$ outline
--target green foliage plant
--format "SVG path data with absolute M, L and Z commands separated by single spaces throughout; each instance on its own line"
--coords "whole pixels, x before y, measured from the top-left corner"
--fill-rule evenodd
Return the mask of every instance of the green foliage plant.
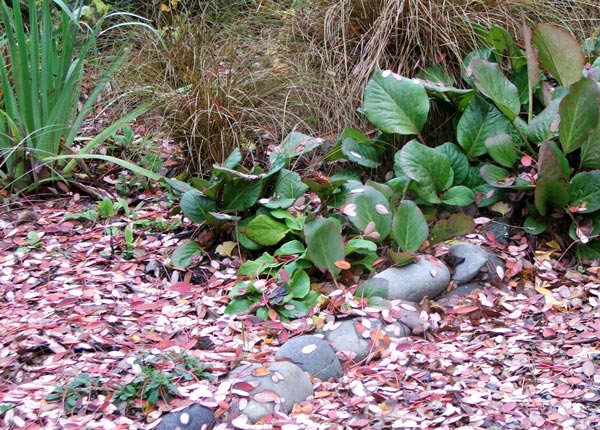
M 169 403 L 172 398 L 179 395 L 178 384 L 212 378 L 209 372 L 210 367 L 200 361 L 195 357 L 185 352 L 169 352 L 162 354 L 145 353 L 139 358 L 135 360 L 135 366 L 140 371 L 127 382 L 117 385 L 114 389 L 113 402 L 126 410 L 139 409 L 145 412 L 152 410 L 161 399 Z
M 96 378 L 87 373 L 79 375 L 64 385 L 57 385 L 51 393 L 45 398 L 49 402 L 61 402 L 64 410 L 67 415 L 73 415 L 79 413 L 80 409 L 88 402 L 98 399 L 99 396 L 104 396 L 108 394 L 108 390 L 101 384 L 100 378 Z
M 138 25 L 149 27 L 146 23 L 132 20 L 134 15 L 117 13 L 103 15 L 93 27 L 86 26 L 80 19 L 81 8 L 72 10 L 60 0 L 42 0 L 39 9 L 36 0 L 28 0 L 29 19 L 26 23 L 19 7 L 10 8 L 3 0 L 0 4 L 0 22 L 5 32 L 0 39 L 0 87 L 2 94 L 0 101 L 0 178 L 5 185 L 23 191 L 48 179 L 42 170 L 57 171 L 58 166 L 62 168 L 62 174 L 68 175 L 75 165 L 75 161 L 66 162 L 65 154 L 70 154 L 74 149 L 83 122 L 109 80 L 126 58 L 127 48 L 124 43 L 114 57 L 83 104 L 79 106 L 81 97 L 84 72 L 95 53 L 97 41 L 104 31 L 103 26 L 106 20 L 126 17 L 131 21 L 113 26 Z M 147 110 L 149 106 L 143 105 L 122 117 L 78 150 L 80 157 L 88 154 L 124 124 Z M 52 4 L 56 4 L 60 10 L 58 18 L 54 19 Z
M 600 91 L 597 79 L 600 59 L 586 58 L 578 40 L 557 25 L 540 24 L 532 31 L 524 25 L 524 51 L 519 48 L 507 31 L 495 26 L 485 35 L 487 46 L 465 57 L 464 81 L 469 88 L 463 89 L 453 86 L 449 77 L 435 69 L 426 70 L 419 78 L 409 79 L 388 71 L 377 71 L 365 89 L 364 113 L 374 126 L 386 133 L 417 136 L 395 154 L 395 177 L 387 183 L 406 198 L 410 196 L 420 207 L 436 205 L 489 207 L 515 217 L 531 233 L 542 233 L 557 213 L 569 220 L 570 229 L 562 232 L 576 242 L 577 255 L 581 258 L 600 257 L 600 219 L 597 214 L 600 209 L 600 138 L 599 132 Z M 429 99 L 457 111 L 456 141 L 437 145 L 426 142 L 421 134 L 428 117 Z M 555 89 L 549 83 L 550 77 L 557 82 Z

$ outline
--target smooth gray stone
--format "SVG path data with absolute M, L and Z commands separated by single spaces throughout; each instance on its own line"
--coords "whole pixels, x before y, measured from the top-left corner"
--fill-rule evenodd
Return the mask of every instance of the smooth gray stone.
M 425 258 L 421 258 L 420 260 L 412 264 L 406 266 L 395 268 L 389 268 L 374 276 L 372 280 L 383 280 L 387 281 L 387 298 L 390 300 L 400 299 L 418 303 L 426 296 L 430 298 L 434 298 L 443 292 L 450 282 L 450 273 L 447 267 L 439 260 L 437 260 L 440 265 L 435 264 Z
M 325 381 L 342 376 L 343 372 L 340 362 L 331 346 L 325 341 L 318 337 L 310 335 L 306 335 L 292 338 L 279 348 L 275 355 L 276 358 L 287 359 L 318 379 Z
M 214 426 L 215 422 L 214 414 L 212 410 L 200 405 L 192 405 L 179 411 L 171 412 L 163 416 L 160 423 L 156 428 L 156 430 L 206 430 L 210 429 Z
M 482 285 L 475 283 L 466 283 L 468 284 L 463 284 L 449 291 L 442 296 L 445 298 L 455 296 L 466 296 L 477 290 L 483 291 Z
M 472 243 L 461 242 L 450 247 L 448 251 L 448 255 L 453 258 L 457 258 L 463 260 L 463 261 L 456 265 L 452 279 L 459 285 L 469 282 L 479 274 L 481 269 L 485 266 L 490 258 L 490 254 L 478 246 L 471 244 Z
M 412 331 L 409 327 L 402 323 L 398 322 L 387 325 L 382 325 L 381 321 L 373 318 L 369 319 L 366 325 L 361 317 L 356 319 L 342 321 L 335 324 L 333 328 L 324 330 L 323 331 L 325 338 L 331 345 L 335 351 L 344 351 L 351 352 L 355 354 L 353 361 L 358 362 L 363 360 L 374 350 L 379 346 L 377 343 L 382 341 L 380 332 L 378 335 L 378 330 L 382 330 L 389 337 L 396 338 L 410 336 Z
M 315 393 L 312 384 L 306 373 L 294 363 L 284 361 L 261 364 L 253 363 L 240 366 L 233 370 L 228 378 L 251 383 L 255 387 L 247 391 L 249 397 L 234 399 L 231 406 L 231 414 L 233 418 L 242 414 L 247 415 L 250 421 L 255 422 L 277 410 L 286 414 L 291 412 L 295 404 L 304 401 Z M 244 408 L 245 399 L 247 403 Z M 235 381 L 232 381 L 235 386 Z

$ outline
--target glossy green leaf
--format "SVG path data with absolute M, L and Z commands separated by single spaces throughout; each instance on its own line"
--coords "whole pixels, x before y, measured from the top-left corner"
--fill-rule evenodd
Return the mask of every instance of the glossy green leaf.
M 264 206 L 271 209 L 283 208 L 287 208 L 293 205 L 297 198 L 303 195 L 309 188 L 302 180 L 299 174 L 295 172 L 286 169 L 282 169 L 279 173 L 275 185 L 273 195 L 268 198 L 260 199 L 259 202 Z
M 343 239 L 337 224 L 328 219 L 318 217 L 306 223 L 304 229 L 308 257 L 313 263 L 318 268 L 323 272 L 327 271 L 335 277 L 340 273 L 341 269 L 336 266 L 336 262 L 343 261 L 345 256 Z
M 512 167 L 519 157 L 519 156 L 514 143 L 510 135 L 506 134 L 502 134 L 493 136 L 486 139 L 485 144 L 486 149 L 491 158 L 499 164 L 505 167 Z
M 532 143 L 537 144 L 547 140 L 551 140 L 558 135 L 560 119 L 559 110 L 559 105 L 561 100 L 560 98 L 554 100 L 543 110 L 532 119 L 528 125 L 526 132 L 528 138 Z
M 511 121 L 517 117 L 520 111 L 521 106 L 518 89 L 503 73 L 499 65 L 476 57 L 470 62 L 469 67 L 473 74 L 475 85 L 480 92 L 492 100 L 498 109 Z
M 530 234 L 537 235 L 542 233 L 546 230 L 547 226 L 546 220 L 542 217 L 537 216 L 533 215 L 529 215 L 525 220 L 523 226 L 525 233 Z
M 585 63 L 585 58 L 579 43 L 571 34 L 564 29 L 556 25 L 543 23 L 538 25 L 534 30 L 532 39 L 538 51 L 539 62 L 542 67 L 548 72 L 564 87 L 568 87 L 581 79 L 583 67 Z
M 287 289 L 292 295 L 292 297 L 297 299 L 301 299 L 307 296 L 310 291 L 310 279 L 307 273 L 302 270 L 297 270 L 285 285 Z
M 261 249 L 263 246 L 249 239 L 246 233 L 246 228 L 249 223 L 256 217 L 251 215 L 251 217 L 245 218 L 240 221 L 236 224 L 236 237 L 242 247 L 248 250 L 255 251 Z
M 474 202 L 476 197 L 475 192 L 471 189 L 467 187 L 459 185 L 450 188 L 444 192 L 443 197 L 443 203 L 447 205 L 456 206 L 467 206 Z
M 387 199 L 381 192 L 370 186 L 365 186 L 352 190 L 347 201 L 347 209 L 344 213 L 361 234 L 364 234 L 369 226 L 372 230 L 370 234 L 377 233 L 379 240 L 383 240 L 389 235 L 391 228 L 392 213 Z
M 260 257 L 254 260 L 249 260 L 244 262 L 240 267 L 237 274 L 240 276 L 248 276 L 257 277 L 266 272 L 270 272 L 275 270 L 281 263 L 269 254 L 264 252 Z
M 480 170 L 482 178 L 489 184 L 495 187 L 522 190 L 527 190 L 534 187 L 530 182 L 516 176 L 511 172 L 499 166 L 488 164 L 482 166 Z
M 420 143 L 415 140 L 410 140 L 395 156 L 395 163 L 406 176 L 418 183 L 417 191 L 420 197 L 430 203 L 439 203 L 440 201 L 438 194 L 451 185 L 453 181 L 453 173 L 449 158 L 443 153 Z
M 394 216 L 392 224 L 392 237 L 402 251 L 417 251 L 427 239 L 428 233 L 428 226 L 423 214 L 416 204 L 412 201 L 404 200 L 399 205 Z
M 195 190 L 185 191 L 181 198 L 180 206 L 184 215 L 192 221 L 199 224 L 203 224 L 206 220 L 209 212 L 216 211 L 216 205 L 214 200 L 209 199 L 199 192 Z
M 589 78 L 584 78 L 571 86 L 570 93 L 563 98 L 559 108 L 560 116 L 559 133 L 560 143 L 564 153 L 567 154 L 581 147 L 598 125 L 599 119 L 600 95 L 600 90 L 597 83 L 593 80 Z
M 250 221 L 246 227 L 245 232 L 249 239 L 263 246 L 271 246 L 280 242 L 288 232 L 289 228 L 285 225 L 275 220 L 269 216 L 261 214 L 257 216 L 251 221 Z
M 236 179 L 231 181 L 226 182 L 223 189 L 223 208 L 229 211 L 242 211 L 250 208 L 256 204 L 261 195 L 263 187 L 263 181 L 259 180 L 254 180 Z
M 486 153 L 485 142 L 487 138 L 509 132 L 512 126 L 509 120 L 495 107 L 479 96 L 475 96 L 471 101 L 463 113 L 457 125 L 457 141 L 468 157 L 478 157 Z
M 380 164 L 380 154 L 376 147 L 367 136 L 360 132 L 349 127 L 346 127 L 338 140 L 340 143 L 342 152 L 347 158 L 349 160 L 367 168 L 377 168 Z
M 575 175 L 571 180 L 569 187 L 569 206 L 578 213 L 588 213 L 596 211 L 600 209 L 600 171 L 598 170 L 588 172 L 582 172 Z
M 297 240 L 293 240 L 283 244 L 274 254 L 275 256 L 288 255 L 302 255 L 305 251 L 305 246 L 301 241 Z
M 443 144 L 435 147 L 435 149 L 445 154 L 450 161 L 453 174 L 453 185 L 459 185 L 463 183 L 468 176 L 469 168 L 469 160 L 459 146 L 451 142 L 446 142 Z
M 348 255 L 355 252 L 358 253 L 363 254 L 377 251 L 377 245 L 372 241 L 364 239 L 352 239 L 347 242 L 345 249 L 345 254 Z
M 311 151 L 321 146 L 325 143 L 324 139 L 307 135 L 299 132 L 291 132 L 286 136 L 282 142 L 272 153 L 270 157 L 270 160 L 273 164 L 277 162 L 277 155 L 280 154 L 287 159 L 298 157 Z
M 224 310 L 225 314 L 232 315 L 238 314 L 247 311 L 251 306 L 255 302 L 247 299 L 232 299 L 229 303 Z
M 589 135 L 587 139 L 583 144 L 581 148 L 580 155 L 580 169 L 600 169 L 600 122 L 598 127 Z
M 419 135 L 427 120 L 429 109 L 429 100 L 426 92 L 422 85 L 411 80 L 400 76 L 390 71 L 377 71 L 366 86 L 364 96 L 364 111 L 369 121 L 377 128 L 387 133 L 393 133 L 405 135 Z
M 199 244 L 194 241 L 186 241 L 175 249 L 171 256 L 171 260 L 174 267 L 181 268 L 185 268 L 191 265 L 194 261 L 194 257 L 202 255 L 203 251 Z
M 557 145 L 553 142 L 543 142 L 540 146 L 538 165 L 538 179 L 536 184 L 534 200 L 536 208 L 542 216 L 546 215 L 547 211 L 550 206 L 557 207 L 562 207 L 566 206 L 569 200 L 568 186 L 569 172 L 568 162 Z

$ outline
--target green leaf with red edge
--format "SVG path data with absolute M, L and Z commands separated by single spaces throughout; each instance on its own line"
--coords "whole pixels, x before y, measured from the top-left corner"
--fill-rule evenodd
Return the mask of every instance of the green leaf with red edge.
M 539 64 L 556 79 L 561 86 L 568 87 L 581 79 L 585 58 L 580 43 L 569 32 L 559 26 L 552 24 L 543 23 L 538 25 L 534 30 L 532 39 L 538 51 Z
M 557 207 L 565 207 L 569 201 L 568 185 L 569 177 L 569 169 L 568 162 L 555 142 L 543 142 L 540 146 L 538 166 L 538 177 L 535 189 L 534 202 L 537 210 L 542 216 L 546 215 L 547 211 L 550 206 Z
M 589 78 L 584 78 L 571 86 L 569 94 L 562 99 L 559 106 L 560 117 L 559 130 L 559 137 L 561 146 L 564 153 L 567 154 L 579 148 L 585 143 L 592 132 L 597 128 L 598 124 L 600 109 L 600 90 L 597 83 Z M 600 145 L 596 142 L 596 146 Z

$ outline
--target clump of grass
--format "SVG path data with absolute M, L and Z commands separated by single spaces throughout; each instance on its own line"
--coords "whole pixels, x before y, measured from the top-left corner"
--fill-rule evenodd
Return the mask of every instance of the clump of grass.
M 236 146 L 250 156 L 250 164 L 266 158 L 261 156 L 271 143 L 278 143 L 285 133 L 293 129 L 309 132 L 316 132 L 312 119 L 322 116 L 317 104 L 311 104 L 309 89 L 302 85 L 301 71 L 279 40 L 283 21 L 268 11 L 237 12 L 237 16 L 226 19 L 227 26 L 215 20 L 211 9 L 211 14 L 194 17 L 181 16 L 178 22 L 163 29 L 163 45 L 152 39 L 140 39 L 139 57 L 132 57 L 125 76 L 127 80 L 144 78 L 136 84 L 149 86 L 153 98 L 159 102 L 158 114 L 163 118 L 172 137 L 184 148 L 188 168 L 195 172 L 207 173 L 215 162 L 222 162 Z
M 294 32 L 300 46 L 305 45 L 306 61 L 314 68 L 320 69 L 324 85 L 328 87 L 336 100 L 346 102 L 336 104 L 337 109 L 328 116 L 349 119 L 349 123 L 360 124 L 362 119 L 357 111 L 362 102 L 362 93 L 368 80 L 377 69 L 391 69 L 404 76 L 413 76 L 425 67 L 440 64 L 450 76 L 455 76 L 460 83 L 461 62 L 467 53 L 482 46 L 478 28 L 488 29 L 495 25 L 507 30 L 519 41 L 521 35 L 523 19 L 531 26 L 541 22 L 557 23 L 570 30 L 581 40 L 591 36 L 600 24 L 600 12 L 595 2 L 571 0 L 562 1 L 542 0 L 534 2 L 523 0 L 491 1 L 479 0 L 456 0 L 448 1 L 426 0 L 348 0 L 336 1 L 324 0 L 312 2 L 304 18 L 295 21 Z
M 163 117 L 171 136 L 183 147 L 191 172 L 208 175 L 214 162 L 222 162 L 235 147 L 242 149 L 251 165 L 262 162 L 270 144 L 276 144 L 288 133 L 295 130 L 328 138 L 337 134 L 347 125 L 366 131 L 367 124 L 359 111 L 366 82 L 378 68 L 392 69 L 405 76 L 413 76 L 424 67 L 438 64 L 449 74 L 458 78 L 461 72 L 461 61 L 467 53 L 482 45 L 479 29 L 496 25 L 506 29 L 518 39 L 524 19 L 530 25 L 540 22 L 553 22 L 569 28 L 580 40 L 590 36 L 598 26 L 599 12 L 593 1 L 511 0 L 496 2 L 481 0 L 438 1 L 434 0 L 376 0 L 236 1 L 236 7 L 228 8 L 222 0 L 199 2 L 193 13 L 177 12 L 162 29 L 165 45 L 141 36 L 124 76 L 127 82 L 143 86 L 160 102 L 159 115 Z M 440 122 L 452 120 L 440 114 Z

